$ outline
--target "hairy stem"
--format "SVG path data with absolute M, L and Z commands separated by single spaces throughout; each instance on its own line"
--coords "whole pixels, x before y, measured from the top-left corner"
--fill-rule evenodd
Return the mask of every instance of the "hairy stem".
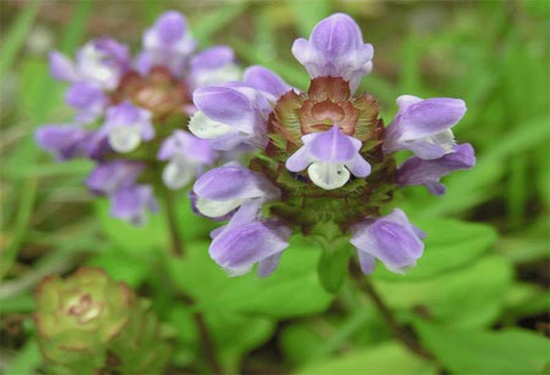
M 424 349 L 417 340 L 410 335 L 396 320 L 391 310 L 386 305 L 381 297 L 377 292 L 373 285 L 368 278 L 363 277 L 359 284 L 361 288 L 372 300 L 388 326 L 397 339 L 401 341 L 405 345 L 416 354 L 421 357 L 428 360 L 434 360 L 433 355 Z
M 163 192 L 165 204 L 164 210 L 166 217 L 168 223 L 171 248 L 171 254 L 176 257 L 180 257 L 183 256 L 185 251 L 184 244 L 180 236 L 179 228 L 177 224 L 176 214 L 175 209 L 175 201 L 174 196 L 172 191 L 168 189 L 164 189 L 164 192 Z

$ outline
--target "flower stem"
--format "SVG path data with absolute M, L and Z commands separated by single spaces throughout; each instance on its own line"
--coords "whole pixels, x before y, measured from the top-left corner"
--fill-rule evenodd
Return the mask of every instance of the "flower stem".
M 412 351 L 419 356 L 430 361 L 434 359 L 433 355 L 424 349 L 417 340 L 410 335 L 397 321 L 391 311 L 386 305 L 381 297 L 378 293 L 373 285 L 367 277 L 363 277 L 359 284 L 360 288 L 369 296 L 382 316 L 389 328 L 398 340 L 399 340 Z
M 183 256 L 185 251 L 184 244 L 180 236 L 179 228 L 177 224 L 176 214 L 175 209 L 175 201 L 173 191 L 168 189 L 164 189 L 163 194 L 165 203 L 164 212 L 165 212 L 168 225 L 170 240 L 171 255 L 175 257 L 179 257 Z
M 199 312 L 194 312 L 193 317 L 198 331 L 201 344 L 206 363 L 209 368 L 211 374 L 223 374 L 224 372 L 217 358 L 214 342 L 211 336 L 203 315 Z M 180 298 L 184 301 L 186 305 L 191 307 L 195 302 L 191 297 L 185 294 L 179 293 Z

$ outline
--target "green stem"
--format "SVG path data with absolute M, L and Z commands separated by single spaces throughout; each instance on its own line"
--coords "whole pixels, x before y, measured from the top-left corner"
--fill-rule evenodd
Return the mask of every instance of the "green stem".
M 192 314 L 198 331 L 203 353 L 205 358 L 205 361 L 210 370 L 210 374 L 223 374 L 224 372 L 217 358 L 215 345 L 209 331 L 205 320 L 203 314 L 197 311 Z M 191 307 L 196 302 L 189 296 L 180 292 L 179 296 L 185 303 L 187 305 Z
M 414 338 L 398 323 L 390 309 L 389 309 L 368 278 L 363 276 L 359 284 L 360 287 L 371 299 L 381 315 L 389 328 L 397 339 L 399 340 L 413 352 L 419 356 L 430 361 L 434 360 L 433 355 L 424 349 L 418 341 Z
M 175 202 L 174 195 L 172 191 L 168 189 L 164 189 L 163 193 L 165 202 L 165 207 L 164 212 L 165 212 L 168 225 L 170 240 L 171 255 L 175 257 L 182 257 L 185 252 L 184 242 L 182 240 L 180 236 L 181 234 L 178 227 L 175 209 Z

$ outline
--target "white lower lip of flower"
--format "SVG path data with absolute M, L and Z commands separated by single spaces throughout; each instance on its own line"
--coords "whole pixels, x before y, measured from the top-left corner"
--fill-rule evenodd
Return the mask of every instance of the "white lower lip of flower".
M 186 185 L 191 181 L 195 174 L 195 170 L 194 166 L 190 163 L 183 163 L 171 162 L 166 165 L 163 171 L 162 175 L 162 179 L 165 185 L 169 188 L 174 190 L 182 188 Z
M 192 117 L 189 123 L 189 130 L 196 136 L 200 138 L 207 139 L 215 138 L 232 132 L 235 130 L 232 127 L 212 120 L 207 117 L 201 112 L 199 111 Z
M 350 177 L 350 172 L 345 168 L 343 164 L 339 163 L 313 162 L 309 167 L 308 172 L 309 177 L 314 184 L 326 190 L 332 190 L 341 187 L 346 184 Z
M 242 199 L 227 201 L 216 201 L 207 199 L 199 198 L 197 202 L 197 209 L 204 215 L 208 217 L 215 218 L 223 216 L 227 214 L 235 209 L 244 203 L 246 199 Z
M 119 126 L 114 128 L 109 132 L 108 137 L 109 145 L 116 151 L 121 153 L 125 153 L 130 152 L 134 150 L 138 147 L 141 142 L 141 136 L 139 127 L 135 126 Z
M 196 87 L 203 87 L 203 86 L 220 84 L 225 82 L 232 81 L 240 79 L 241 74 L 240 70 L 235 64 L 231 63 L 215 70 L 207 70 L 203 72 L 196 73 L 195 81 L 194 83 Z
M 449 129 L 445 131 L 426 138 L 426 141 L 439 145 L 447 154 L 453 152 L 453 147 L 455 143 L 453 131 Z

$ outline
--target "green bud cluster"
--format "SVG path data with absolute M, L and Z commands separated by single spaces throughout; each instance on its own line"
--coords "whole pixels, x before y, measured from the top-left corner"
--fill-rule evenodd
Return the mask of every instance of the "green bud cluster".
M 51 373 L 58 374 L 106 374 L 115 373 L 126 374 L 149 373 L 160 373 L 165 366 L 170 354 L 170 345 L 161 337 L 159 320 L 151 310 L 148 301 L 138 297 L 126 284 L 112 280 L 103 270 L 96 268 L 80 268 L 69 278 L 63 279 L 58 276 L 51 276 L 44 279 L 35 292 L 36 309 L 34 315 L 34 320 L 37 330 L 37 338 L 40 349 Z

